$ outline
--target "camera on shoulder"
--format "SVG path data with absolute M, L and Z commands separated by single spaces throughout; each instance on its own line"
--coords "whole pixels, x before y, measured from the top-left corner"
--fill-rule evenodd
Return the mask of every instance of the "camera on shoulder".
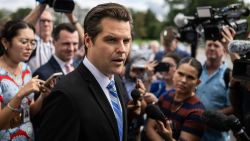
M 204 33 L 205 39 L 208 40 L 218 40 L 222 39 L 222 37 L 221 33 L 223 29 L 224 26 L 228 26 L 233 28 L 236 32 L 236 36 L 237 35 L 248 32 L 247 31 L 248 26 L 247 19 L 245 18 L 241 18 L 243 17 L 247 17 L 250 13 L 249 9 L 242 7 L 241 4 L 234 4 L 221 8 L 214 8 L 210 6 L 198 7 L 196 9 L 196 13 L 192 16 L 176 15 L 175 19 L 175 23 L 179 28 L 180 37 L 179 40 L 185 42 L 189 43 L 196 42 L 200 34 Z
M 73 0 L 36 0 L 40 3 L 45 3 L 49 5 L 51 7 L 57 12 L 68 13 L 72 13 L 72 12 L 74 9 L 75 4 Z

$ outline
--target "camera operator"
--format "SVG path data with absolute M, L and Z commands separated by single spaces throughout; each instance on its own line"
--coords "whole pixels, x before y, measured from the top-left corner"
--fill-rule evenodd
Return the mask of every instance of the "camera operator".
M 233 77 L 229 84 L 229 91 L 230 101 L 232 105 L 234 110 L 234 114 L 238 117 L 240 121 L 245 128 L 245 131 L 247 135 L 250 135 L 250 109 L 249 111 L 250 103 L 250 81 L 246 80 L 238 79 Z M 228 47 L 225 48 L 230 55 L 231 61 L 233 62 L 236 60 L 241 59 L 240 55 L 238 53 L 230 52 L 229 51 Z M 233 37 L 228 34 L 224 34 L 224 33 L 222 34 L 224 38 L 225 39 L 229 41 L 233 41 Z M 236 136 L 237 140 L 238 141 L 245 141 L 243 140 Z
M 230 79 L 230 75 L 229 77 L 230 72 L 227 72 L 228 68 L 226 63 L 225 63 L 223 59 L 225 56 L 227 51 L 225 49 L 227 46 L 229 42 L 230 41 L 224 38 L 220 40 L 206 40 L 205 52 L 206 58 L 203 68 L 202 74 L 200 78 L 201 82 L 197 88 L 196 93 L 198 97 L 204 105 L 207 111 L 208 110 L 215 110 L 221 112 L 225 114 L 231 114 L 233 111 L 232 106 L 230 106 L 230 104 L 228 92 L 228 83 L 225 78 Z M 208 128 L 205 132 L 201 140 L 204 141 L 225 141 L 229 140 L 230 137 L 228 133 L 224 132 L 220 132 L 210 128 Z M 233 29 L 231 28 L 222 27 L 224 32 L 220 33 L 226 37 L 234 37 L 235 33 Z M 228 36 L 225 35 L 229 34 Z
M 157 52 L 155 56 L 155 61 L 156 59 L 159 63 L 160 62 L 164 55 L 171 52 L 172 53 L 173 53 L 177 54 L 180 58 L 189 57 L 190 57 L 190 54 L 188 52 L 181 50 L 178 46 L 178 32 L 176 28 L 171 26 L 170 27 L 166 27 L 161 33 L 160 35 L 162 44 L 164 48 L 164 50 L 162 51 Z
M 249 111 L 250 103 L 250 83 L 249 81 L 237 80 L 233 78 L 230 82 L 230 100 L 235 111 L 235 114 L 239 119 L 242 124 L 245 128 L 245 133 L 246 131 L 247 135 L 250 135 L 250 109 Z M 236 135 L 237 141 L 242 141 L 244 140 L 240 140 Z

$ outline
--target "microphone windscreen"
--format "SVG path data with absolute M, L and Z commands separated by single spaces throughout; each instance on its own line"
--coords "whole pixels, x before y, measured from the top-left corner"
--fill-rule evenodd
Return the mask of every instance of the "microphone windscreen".
M 174 22 L 176 25 L 176 26 L 180 28 L 183 27 L 188 24 L 188 21 L 184 14 L 180 13 L 178 13 L 174 18 Z
M 159 107 L 153 104 L 149 104 L 146 108 L 145 111 L 148 117 L 153 119 L 163 121 L 161 122 L 165 123 L 165 116 L 161 111 Z
M 226 125 L 227 116 L 220 112 L 212 111 L 208 110 L 210 111 L 205 111 L 202 115 L 202 120 L 206 125 L 207 126 L 216 130 L 221 131 L 227 131 L 231 128 Z
M 228 45 L 228 48 L 229 52 L 234 53 L 244 54 L 250 52 L 250 41 L 244 40 L 235 40 L 231 41 Z
M 135 89 L 133 91 L 132 89 L 131 96 L 133 99 L 134 100 L 138 100 L 141 96 L 141 94 L 139 90 Z

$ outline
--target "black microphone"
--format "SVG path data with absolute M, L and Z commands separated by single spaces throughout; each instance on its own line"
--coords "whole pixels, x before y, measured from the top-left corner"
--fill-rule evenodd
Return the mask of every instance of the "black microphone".
M 153 104 L 149 104 L 146 108 L 145 111 L 148 117 L 153 119 L 155 120 L 159 120 L 163 122 L 165 126 L 166 121 L 166 117 L 165 116 L 162 112 L 159 107 Z
M 226 125 L 227 116 L 220 112 L 213 111 L 211 110 L 207 110 L 209 111 L 205 111 L 202 115 L 202 121 L 204 121 L 206 125 L 207 126 L 213 129 L 220 131 L 226 131 L 230 130 L 230 127 Z
M 233 132 L 235 136 L 239 137 L 242 141 L 250 141 L 250 139 L 248 135 L 246 134 L 245 130 L 240 121 L 235 115 L 232 115 L 228 116 L 228 117 L 226 121 L 226 123 L 230 128 Z
M 133 99 L 134 104 L 137 104 L 137 102 L 141 97 L 141 92 L 139 90 L 135 89 L 133 89 L 131 93 L 131 96 Z
M 212 128 L 218 131 L 229 131 L 231 129 L 235 135 L 239 137 L 244 141 L 250 141 L 250 139 L 244 130 L 244 128 L 241 124 L 238 118 L 233 115 L 227 116 L 224 114 L 220 112 L 214 111 L 205 111 L 202 115 L 202 119 L 208 127 Z

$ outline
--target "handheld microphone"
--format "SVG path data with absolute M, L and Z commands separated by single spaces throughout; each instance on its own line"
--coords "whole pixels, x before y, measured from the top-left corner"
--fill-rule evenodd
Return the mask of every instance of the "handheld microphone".
M 250 52 L 250 41 L 242 40 L 234 40 L 230 42 L 228 46 L 229 52 L 234 53 L 245 54 L 249 52 Z
M 133 99 L 134 104 L 136 104 L 139 99 L 141 98 L 141 94 L 139 90 L 135 89 L 133 89 L 131 93 L 131 96 Z
M 220 131 L 226 131 L 230 130 L 230 127 L 225 124 L 226 120 L 227 120 L 227 116 L 220 112 L 219 112 L 208 110 L 209 111 L 205 111 L 202 115 L 202 121 L 204 121 L 207 126 L 213 129 Z
M 212 128 L 218 131 L 229 131 L 231 129 L 235 135 L 239 137 L 245 141 L 250 141 L 250 139 L 244 130 L 244 128 L 241 124 L 238 118 L 233 115 L 227 116 L 224 114 L 220 112 L 214 111 L 205 111 L 202 115 L 202 119 L 208 127 Z
M 226 121 L 226 123 L 230 128 L 233 132 L 235 136 L 237 136 L 243 140 L 244 141 L 250 141 L 250 139 L 248 135 L 246 133 L 243 126 L 242 125 L 238 118 L 234 115 L 230 115 L 230 117 L 229 115 Z
M 146 107 L 145 112 L 149 118 L 151 118 L 155 120 L 159 120 L 163 122 L 166 127 L 165 123 L 166 125 L 166 118 L 165 116 L 161 111 L 159 107 L 153 104 L 150 104 Z

